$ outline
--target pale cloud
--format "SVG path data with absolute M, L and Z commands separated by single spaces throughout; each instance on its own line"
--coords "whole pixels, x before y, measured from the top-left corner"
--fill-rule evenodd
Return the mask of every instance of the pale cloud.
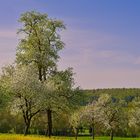
M 16 39 L 17 37 L 16 30 L 12 30 L 4 29 L 0 29 L 0 38 L 12 39 Z
M 84 30 L 78 29 L 69 29 L 62 33 L 62 37 L 63 39 L 70 48 L 72 48 L 76 46 L 78 50 L 80 47 L 80 49 L 89 47 L 96 48 L 96 49 L 101 47 L 104 46 L 116 44 L 118 44 L 119 41 L 120 43 L 120 39 L 119 37 L 117 38 L 114 36 L 108 34 L 97 32 L 99 31 L 93 30 L 86 30 L 82 29 Z
M 11 52 L 12 53 L 0 53 L 0 68 L 4 67 L 5 66 L 13 63 L 15 58 L 15 53 Z M 1 68 L 0 70 L 1 72 Z
M 69 67 L 73 67 L 75 72 L 76 72 L 75 78 L 76 80 L 76 84 L 79 85 L 83 88 L 102 88 L 123 87 L 139 87 L 140 85 L 140 70 L 136 68 L 135 69 L 135 65 L 139 66 L 140 62 L 140 58 L 139 58 L 130 52 L 126 50 L 124 51 L 117 49 L 105 47 L 107 46 L 118 45 L 118 46 L 123 44 L 123 39 L 119 39 L 121 38 L 115 36 L 102 33 L 98 33 L 97 31 L 79 30 L 69 30 L 69 31 L 62 35 L 63 39 L 66 44 L 66 48 L 65 49 L 61 55 L 62 58 L 59 63 L 59 68 L 61 69 Z
M 140 65 L 140 56 L 139 56 L 135 58 L 134 63 L 134 64 L 139 65 Z
M 16 29 L 14 30 L 15 29 L 11 30 L 5 29 L 0 29 L 0 68 L 8 64 L 13 63 L 15 59 L 15 55 L 17 43 L 17 40 Z
M 117 88 L 138 87 L 140 87 L 140 72 L 139 70 L 123 68 L 113 69 L 102 69 L 95 67 L 94 67 L 89 70 L 90 69 L 79 70 L 75 78 L 76 78 L 77 83 L 80 83 L 81 87 L 84 88 Z
M 82 64 L 96 63 L 100 61 L 105 61 L 119 63 L 123 62 L 123 63 L 127 62 L 132 61 L 133 57 L 129 54 L 125 52 L 122 52 L 118 50 L 117 51 L 112 49 L 108 49 L 105 47 L 110 45 L 110 46 L 116 42 L 118 43 L 119 39 L 114 37 L 111 35 L 106 35 L 101 33 L 97 33 L 97 31 L 91 31 L 85 30 L 87 31 L 81 30 L 70 30 L 63 34 L 62 33 L 62 37 L 65 43 L 66 43 L 66 47 L 62 53 L 61 54 L 62 58 L 63 56 L 66 61 L 66 59 L 70 61 L 74 64 L 78 64 L 84 65 Z M 68 63 L 66 64 L 70 64 L 72 63 Z

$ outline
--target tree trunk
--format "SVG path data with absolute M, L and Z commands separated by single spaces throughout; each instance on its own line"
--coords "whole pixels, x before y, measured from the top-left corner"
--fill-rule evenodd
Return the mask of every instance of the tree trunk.
M 24 134 L 25 137 L 28 133 L 29 134 L 30 122 L 32 120 L 29 120 L 26 124 Z
M 95 134 L 94 129 L 94 125 L 92 125 L 92 136 L 93 140 L 94 140 L 95 136 L 95 135 L 94 132 Z
M 52 133 L 52 112 L 49 108 L 47 111 L 48 123 L 48 136 L 51 137 Z
M 76 140 L 78 139 L 78 134 L 79 130 L 80 129 L 76 128 L 75 139 Z
M 111 130 L 110 135 L 110 140 L 113 140 L 113 136 L 114 136 L 113 130 Z
M 40 67 L 38 67 L 39 76 L 39 80 L 42 81 L 42 68 Z
M 43 73 L 44 81 L 46 81 L 46 70 L 47 69 L 43 68 Z

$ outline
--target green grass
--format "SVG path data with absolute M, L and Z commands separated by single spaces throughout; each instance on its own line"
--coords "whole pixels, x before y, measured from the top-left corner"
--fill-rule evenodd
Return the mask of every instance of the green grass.
M 0 134 L 0 140 L 75 140 L 73 137 L 53 137 L 50 139 L 48 137 L 40 136 L 26 136 L 20 135 L 6 134 Z M 114 140 L 140 140 L 140 138 L 124 138 L 114 137 Z M 108 137 L 96 137 L 95 140 L 110 140 L 110 138 Z M 78 140 L 92 140 L 92 138 L 90 137 L 78 137 Z

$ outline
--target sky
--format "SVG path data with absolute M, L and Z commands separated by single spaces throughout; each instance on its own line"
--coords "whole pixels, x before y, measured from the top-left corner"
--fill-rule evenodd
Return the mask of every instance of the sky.
M 16 33 L 21 26 L 18 20 L 21 14 L 27 11 L 35 10 L 42 13 L 47 13 L 49 17 L 58 19 L 63 20 L 65 24 L 67 29 L 61 33 L 61 38 L 65 44 L 65 48 L 60 53 L 61 58 L 58 64 L 59 69 L 65 69 L 68 67 L 73 67 L 76 86 L 79 86 L 84 89 L 107 88 L 140 88 L 140 7 L 140 0 L 0 0 L 0 69 L 7 64 L 14 62 L 15 58 L 16 47 L 18 46 L 19 37 Z

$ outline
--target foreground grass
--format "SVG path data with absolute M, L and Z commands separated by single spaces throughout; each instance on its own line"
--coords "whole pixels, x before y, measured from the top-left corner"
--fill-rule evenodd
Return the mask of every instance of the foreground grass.
M 12 135 L 8 134 L 0 134 L 0 140 L 76 140 L 72 137 L 53 137 L 49 139 L 48 137 L 40 136 L 28 136 L 18 135 L 14 135 L 10 134 Z M 140 138 L 123 138 L 115 137 L 114 140 L 140 140 Z M 108 137 L 96 137 L 95 140 L 110 140 L 110 138 Z M 92 140 L 92 138 L 90 137 L 78 137 L 78 140 Z

